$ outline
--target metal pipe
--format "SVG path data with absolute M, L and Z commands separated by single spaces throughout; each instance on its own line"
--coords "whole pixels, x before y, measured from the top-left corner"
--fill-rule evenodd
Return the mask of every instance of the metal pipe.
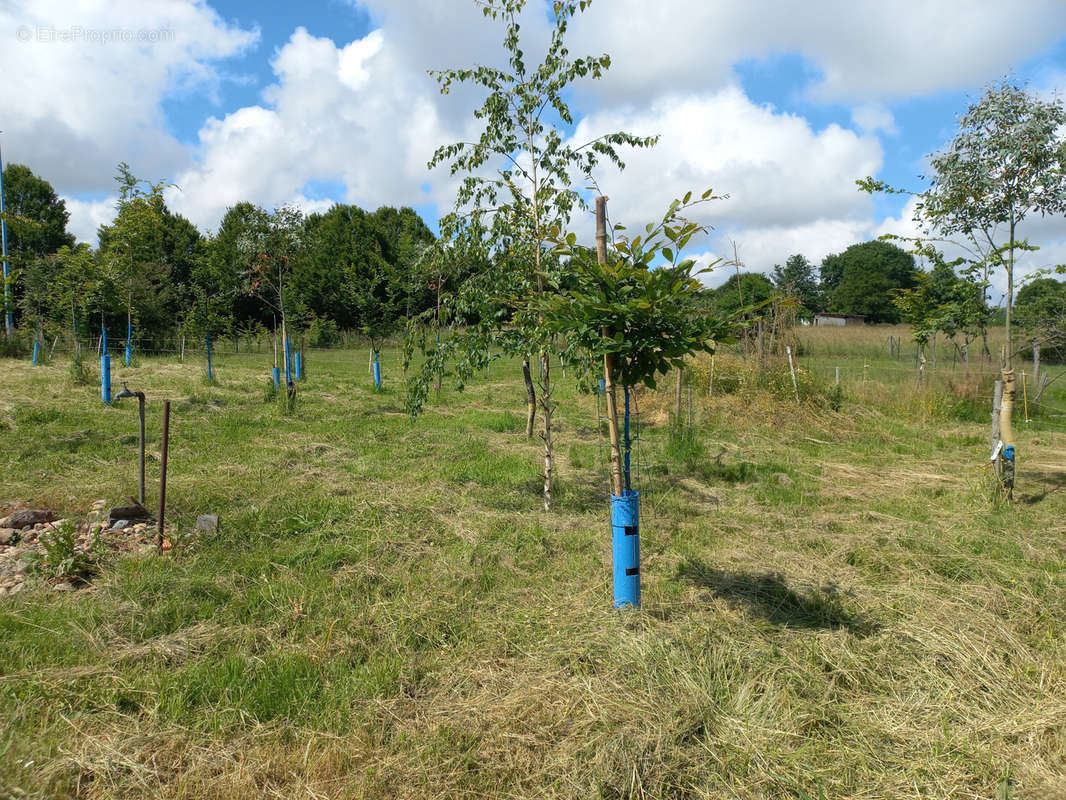
M 138 399 L 139 422 L 139 502 L 143 506 L 145 502 L 145 456 L 146 446 L 145 423 L 145 394 L 140 391 L 133 392 L 129 390 L 127 384 L 123 381 L 123 390 L 115 397 L 115 401 L 129 397 L 134 397 Z
M 168 456 L 170 408 L 170 399 L 164 401 L 161 459 L 160 490 L 160 504 L 158 520 L 158 529 L 157 544 L 159 553 L 163 553 L 164 531 L 164 521 L 166 497 L 167 464 Z

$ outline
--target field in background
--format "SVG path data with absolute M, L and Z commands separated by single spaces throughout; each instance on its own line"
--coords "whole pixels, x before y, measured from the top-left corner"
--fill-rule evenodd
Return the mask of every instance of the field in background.
M 942 353 L 927 389 L 918 390 L 913 360 L 888 358 L 886 328 L 799 330 L 798 403 L 786 363 L 776 360 L 762 367 L 725 352 L 692 365 L 682 408 L 694 432 L 671 436 L 672 382 L 638 394 L 644 607 L 636 612 L 610 609 L 610 559 L 600 402 L 560 380 L 557 510 L 540 510 L 539 443 L 525 440 L 519 365 L 499 361 L 460 395 L 447 387 L 414 424 L 404 415 L 397 351 L 384 353 L 385 392 L 373 392 L 365 351 L 311 352 L 294 414 L 266 395 L 271 355 L 216 352 L 214 385 L 205 384 L 202 360 L 147 359 L 114 375 L 149 394 L 149 501 L 154 502 L 161 398 L 174 399 L 168 507 L 181 532 L 202 512 L 221 514 L 217 536 L 177 536 L 170 555 L 109 558 L 89 589 L 57 594 L 44 583 L 0 602 L 0 788 L 13 796 L 108 798 L 357 797 L 1054 798 L 1066 795 L 1066 416 L 1066 380 L 1051 384 L 1031 423 L 1019 425 L 1018 502 L 1007 508 L 988 502 L 988 425 L 993 367 L 950 368 Z M 72 385 L 65 360 L 45 367 L 0 360 L 0 501 L 23 500 L 77 515 L 101 497 L 117 503 L 136 488 L 136 406 L 102 407 L 96 385 Z

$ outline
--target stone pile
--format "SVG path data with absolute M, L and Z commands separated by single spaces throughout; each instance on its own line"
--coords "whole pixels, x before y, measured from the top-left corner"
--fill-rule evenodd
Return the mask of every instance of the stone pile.
M 107 510 L 107 500 L 97 500 L 88 514 L 83 517 L 58 518 L 54 511 L 46 509 L 32 509 L 16 503 L 0 504 L 0 513 L 8 514 L 0 519 L 0 598 L 16 594 L 39 581 L 31 574 L 30 567 L 36 555 L 45 553 L 44 543 L 64 525 L 74 525 L 75 550 L 102 555 L 107 551 L 130 552 L 154 552 L 156 533 L 152 521 L 136 521 L 117 517 Z M 46 583 L 58 591 L 69 591 L 79 587 L 75 584 L 62 579 Z M 116 507 L 113 511 L 125 510 L 130 507 Z

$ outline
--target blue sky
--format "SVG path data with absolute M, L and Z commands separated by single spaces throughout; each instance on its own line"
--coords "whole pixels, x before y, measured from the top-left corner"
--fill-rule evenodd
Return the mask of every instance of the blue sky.
M 426 69 L 498 61 L 500 32 L 466 0 L 336 0 L 271 7 L 242 0 L 114 0 L 110 3 L 14 0 L 0 8 L 0 35 L 11 39 L 0 51 L 0 109 L 5 159 L 29 164 L 67 198 L 73 231 L 88 241 L 113 212 L 115 163 L 128 160 L 137 175 L 177 183 L 167 202 L 209 233 L 229 205 L 247 199 L 270 208 L 291 202 L 313 212 L 336 202 L 414 206 L 434 227 L 439 210 L 450 208 L 456 183 L 445 171 L 428 172 L 424 165 L 437 145 L 476 134 L 471 112 L 477 96 L 463 91 L 441 97 Z M 871 172 L 890 183 L 920 190 L 924 159 L 952 136 L 957 118 L 988 83 L 1007 75 L 1048 97 L 1066 88 L 1066 2 L 1035 0 L 1007 4 L 914 0 L 814 0 L 807 2 L 704 0 L 599 0 L 571 27 L 572 52 L 611 52 L 613 66 L 605 81 L 578 86 L 576 137 L 618 129 L 663 136 L 653 152 L 628 154 L 626 172 L 596 175 L 612 199 L 612 217 L 638 223 L 653 217 L 675 196 L 709 187 L 731 196 L 703 213 L 716 234 L 699 244 L 707 261 L 737 246 L 748 268 L 765 271 L 797 251 L 814 260 L 881 233 L 910 231 L 906 198 L 871 198 L 856 191 L 853 180 Z M 1031 266 L 1066 260 L 1066 237 L 1059 220 L 1043 220 L 1032 231 L 1045 247 Z M 547 6 L 535 2 L 522 21 L 533 54 L 547 33 Z M 92 41 L 92 31 L 124 31 L 127 41 Z M 40 35 L 42 29 L 68 33 L 66 42 Z M 574 222 L 583 234 L 589 221 Z

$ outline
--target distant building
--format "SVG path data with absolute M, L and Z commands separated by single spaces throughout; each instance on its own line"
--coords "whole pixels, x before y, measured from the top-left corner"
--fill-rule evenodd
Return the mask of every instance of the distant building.
M 862 315 L 851 315 L 827 313 L 820 313 L 815 315 L 813 324 L 816 326 L 835 326 L 858 325 L 865 324 L 866 317 Z

